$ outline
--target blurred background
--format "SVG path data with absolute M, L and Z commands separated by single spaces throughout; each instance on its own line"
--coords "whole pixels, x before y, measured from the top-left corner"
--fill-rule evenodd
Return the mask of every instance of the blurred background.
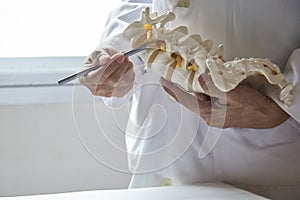
M 76 191 L 100 189 L 127 188 L 131 176 L 128 172 L 124 138 L 124 131 L 128 114 L 129 105 L 113 110 L 106 107 L 101 100 L 93 97 L 87 89 L 81 86 L 76 82 L 61 86 L 57 86 L 57 81 L 65 76 L 78 71 L 82 65 L 84 58 L 99 45 L 101 34 L 110 10 L 117 6 L 122 1 L 114 0 L 107 1 L 93 0 L 80 0 L 76 1 L 66 0 L 0 0 L 0 154 L 0 196 L 8 196 Z

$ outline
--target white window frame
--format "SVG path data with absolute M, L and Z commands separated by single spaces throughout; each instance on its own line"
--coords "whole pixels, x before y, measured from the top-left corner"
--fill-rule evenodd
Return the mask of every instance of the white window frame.
M 93 97 L 87 89 L 79 84 L 74 82 L 61 86 L 57 85 L 58 80 L 79 70 L 82 66 L 84 58 L 98 45 L 101 35 L 103 29 L 110 11 L 121 4 L 122 0 L 113 0 L 108 2 L 93 0 L 88 1 L 54 0 L 46 0 L 42 2 L 37 0 L 24 1 L 22 0 L 8 0 L 1 2 L 2 16 L 3 30 L 0 34 L 3 43 L 0 47 L 0 87 L 0 105 L 38 104 L 51 103 L 70 103 L 74 101 L 81 102 L 89 101 Z M 28 61 L 28 56 L 48 56 L 81 55 L 82 62 L 78 62 L 78 57 L 50 57 L 47 62 L 43 62 L 40 57 L 32 58 L 33 62 Z M 77 92 L 82 92 L 77 99 L 72 98 L 72 94 L 75 87 Z M 86 32 L 84 40 L 76 35 L 82 31 Z M 16 40 L 6 39 L 10 36 L 20 38 L 26 43 Z M 57 45 L 61 38 L 65 39 L 63 46 Z M 25 58 L 18 57 L 14 58 L 2 58 L 6 56 L 24 56 Z M 43 44 L 43 41 L 52 41 L 52 43 Z M 80 17 L 85 12 L 86 19 Z M 51 31 L 52 35 L 43 34 Z M 16 16 L 19 12 L 22 18 Z M 29 10 L 33 8 L 33 13 Z M 30 30 L 34 30 L 32 35 Z M 33 23 L 26 24 L 28 21 Z M 35 45 L 36 40 L 39 44 Z M 60 61 L 65 58 L 64 62 Z M 51 30 L 55 30 L 52 34 Z
M 60 57 L 38 58 L 0 58 L 0 105 L 14 105 L 37 104 L 75 103 L 81 103 L 90 102 L 95 98 L 85 87 L 80 85 L 77 80 L 60 86 L 57 83 L 58 80 L 79 70 L 84 60 L 84 56 L 81 57 Z M 40 69 L 37 71 L 30 71 L 29 68 L 38 68 Z M 73 98 L 73 93 L 76 89 L 76 98 Z M 29 69 L 20 71 L 21 68 L 17 68 L 18 65 L 24 69 Z

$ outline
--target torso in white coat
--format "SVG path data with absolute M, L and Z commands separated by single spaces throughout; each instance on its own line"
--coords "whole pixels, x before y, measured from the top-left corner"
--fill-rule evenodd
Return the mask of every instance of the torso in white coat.
M 270 129 L 246 129 L 234 128 L 220 129 L 208 127 L 199 117 L 182 106 L 170 100 L 158 82 L 159 77 L 151 72 L 137 71 L 137 84 L 132 101 L 132 108 L 127 129 L 126 142 L 128 151 L 130 168 L 134 173 L 130 187 L 158 186 L 166 178 L 171 179 L 174 185 L 196 182 L 224 181 L 270 197 L 300 198 L 300 123 L 300 104 L 298 79 L 300 66 L 300 53 L 298 49 L 293 58 L 293 62 L 288 65 L 291 69 L 290 81 L 295 84 L 295 101 L 293 106 L 287 111 L 292 117 L 277 127 Z M 177 18 L 170 26 L 187 25 L 191 33 L 198 33 L 205 39 L 212 39 L 216 44 L 221 43 L 225 44 L 226 58 L 231 59 L 235 57 L 268 57 L 283 70 L 292 52 L 300 47 L 300 0 L 190 0 L 190 8 L 176 7 L 177 0 L 156 0 L 153 8 L 160 13 L 167 11 L 174 11 Z

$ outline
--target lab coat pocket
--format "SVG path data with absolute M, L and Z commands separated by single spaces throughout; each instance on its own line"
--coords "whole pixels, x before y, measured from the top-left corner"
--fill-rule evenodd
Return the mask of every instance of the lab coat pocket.
M 272 129 L 239 129 L 235 128 L 225 129 L 215 148 L 214 154 L 215 156 L 214 160 L 215 176 L 221 180 L 226 182 L 246 185 L 267 186 L 275 186 L 298 185 L 300 184 L 300 158 L 299 154 L 300 150 L 300 131 L 292 124 L 290 120 L 287 120 L 286 122 Z

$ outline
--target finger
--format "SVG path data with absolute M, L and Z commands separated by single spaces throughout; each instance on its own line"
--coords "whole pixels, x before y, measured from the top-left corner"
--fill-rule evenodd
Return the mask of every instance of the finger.
M 220 91 L 214 84 L 210 76 L 206 73 L 199 75 L 198 81 L 204 92 L 206 94 L 212 97 L 220 98 L 224 98 L 225 93 Z
M 92 87 L 92 86 L 94 87 L 100 84 L 99 81 L 101 77 L 101 76 L 103 73 L 103 68 L 99 68 L 99 69 L 92 71 L 91 71 L 86 75 L 79 78 L 80 83 L 88 87 Z M 85 67 L 87 67 L 86 65 Z
M 110 57 L 108 53 L 103 53 L 99 58 L 95 58 L 95 56 L 98 53 L 96 52 L 91 53 L 95 55 L 90 55 L 88 59 L 86 60 L 84 68 L 87 68 L 95 66 L 103 66 L 96 70 L 90 72 L 85 76 L 80 78 L 80 82 L 83 83 L 86 81 L 90 81 L 91 80 L 103 83 L 107 77 L 111 75 L 118 67 L 123 60 L 125 55 L 121 54 L 116 54 L 111 57 Z M 93 60 L 98 60 L 99 61 L 95 61 Z
M 120 81 L 124 75 L 125 75 L 129 68 L 133 68 L 130 66 L 132 66 L 131 62 L 127 59 L 125 59 L 125 60 L 110 76 L 104 81 L 108 84 L 113 85 L 117 85 Z
M 98 50 L 96 50 L 91 53 L 85 60 L 84 63 L 85 67 L 99 66 L 104 65 L 110 60 L 110 56 L 107 52 L 102 49 Z
M 196 93 L 196 95 L 199 101 L 210 101 L 211 99 L 208 95 L 201 93 Z
M 210 113 L 211 103 L 210 101 L 199 101 L 197 97 L 184 91 L 170 82 L 162 78 L 161 77 L 160 81 L 165 91 L 170 95 L 178 102 L 183 105 L 187 108 L 194 112 L 200 114 L 198 115 L 202 115 L 204 113 Z
M 117 54 L 111 57 L 109 62 L 104 66 L 99 69 L 100 71 L 101 69 L 102 73 L 99 79 L 99 82 L 100 84 L 105 82 L 109 76 L 110 76 L 119 69 L 122 65 L 125 59 L 125 56 L 122 54 Z
M 114 89 L 114 88 L 108 85 L 97 85 L 97 87 L 90 87 L 94 89 L 90 89 L 90 91 L 91 91 L 93 95 L 97 96 L 110 97 L 112 96 Z
M 134 79 L 135 75 L 133 71 L 133 66 L 131 63 L 127 69 L 127 70 L 122 77 L 118 82 L 119 83 L 114 83 L 112 84 L 108 81 L 102 84 L 99 84 L 98 79 L 100 78 L 94 76 L 88 81 L 83 82 L 82 84 L 87 86 L 93 95 L 100 96 L 110 97 L 112 96 L 121 97 L 128 93 L 129 90 L 133 87 Z
M 97 47 L 84 61 L 85 67 L 90 67 L 98 65 L 105 65 L 113 55 L 117 54 L 119 52 L 115 49 L 110 47 L 106 47 L 100 46 L 101 47 Z
M 109 55 L 106 53 L 101 53 L 97 58 L 95 63 L 94 64 L 99 66 L 103 66 L 107 64 L 110 60 L 111 59 L 110 55 Z
M 165 91 L 178 102 L 179 102 L 179 100 L 176 95 L 173 91 L 174 90 L 176 90 L 176 88 L 172 87 L 174 86 L 168 83 L 170 82 L 164 79 L 165 78 L 160 78 L 160 82 L 162 85 Z
M 160 78 L 160 82 L 162 85 L 165 91 L 171 96 L 178 102 L 180 103 L 182 102 L 182 98 L 185 94 L 185 92 L 181 89 L 176 86 L 172 83 L 163 78 Z
M 115 82 L 112 84 L 107 80 L 105 83 L 105 85 L 109 85 L 111 88 L 111 96 L 118 97 L 122 97 L 126 94 L 133 88 L 134 82 L 135 74 L 133 70 L 133 65 L 130 61 L 128 64 L 127 70 L 124 72 L 119 81 Z
M 133 87 L 134 86 L 135 74 L 133 70 L 133 66 L 130 65 L 128 68 L 127 72 L 125 72 L 121 79 L 118 83 L 114 89 L 114 90 L 112 95 L 118 97 L 122 97 L 130 91 Z
M 122 77 L 119 83 L 125 83 L 133 85 L 133 84 L 135 80 L 135 73 L 133 67 L 133 63 L 131 62 L 129 62 L 129 65 L 126 71 Z

